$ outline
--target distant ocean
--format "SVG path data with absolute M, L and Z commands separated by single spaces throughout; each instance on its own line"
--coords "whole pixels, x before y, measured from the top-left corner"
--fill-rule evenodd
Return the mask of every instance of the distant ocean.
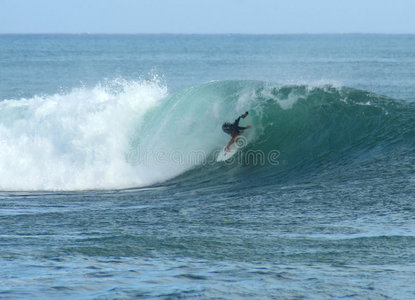
M 12 299 L 415 299 L 415 35 L 346 35 L 0 35 L 0 298 Z M 249 116 L 239 122 L 241 126 L 251 125 L 238 142 L 236 155 L 222 163 L 215 158 L 231 137 L 220 130 L 222 123 L 234 120 L 247 110 Z

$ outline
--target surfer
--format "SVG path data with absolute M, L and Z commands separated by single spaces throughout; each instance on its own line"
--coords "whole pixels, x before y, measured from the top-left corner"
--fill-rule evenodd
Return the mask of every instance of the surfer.
M 225 151 L 230 152 L 229 147 L 234 143 L 236 139 L 243 131 L 243 130 L 251 128 L 251 126 L 249 125 L 245 127 L 240 127 L 239 124 L 240 118 L 241 118 L 245 119 L 249 112 L 245 112 L 245 113 L 237 118 L 234 122 L 234 123 L 225 122 L 222 126 L 222 130 L 226 133 L 231 135 L 233 137 L 232 138 L 229 142 L 225 148 Z

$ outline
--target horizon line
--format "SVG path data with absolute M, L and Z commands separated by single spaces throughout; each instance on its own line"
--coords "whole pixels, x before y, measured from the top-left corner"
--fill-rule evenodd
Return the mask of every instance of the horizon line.
M 128 33 L 126 32 L 115 32 L 111 33 L 107 32 L 0 32 L 0 35 L 60 35 L 58 34 L 65 35 L 415 35 L 415 33 L 395 33 L 373 32 L 326 32 L 314 33 L 308 32 L 286 33 L 238 33 L 234 32 L 212 33 L 193 33 L 159 32 L 153 32 L 155 33 L 147 32 Z

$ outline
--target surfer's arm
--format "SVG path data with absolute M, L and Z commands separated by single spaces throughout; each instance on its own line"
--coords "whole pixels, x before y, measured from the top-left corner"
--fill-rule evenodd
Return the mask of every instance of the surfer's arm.
M 251 126 L 249 125 L 245 127 L 239 127 L 238 125 L 237 129 L 239 130 L 243 130 L 251 128 Z
M 240 118 L 243 116 L 238 117 L 234 122 L 233 125 L 235 128 L 239 128 L 239 124 Z
M 235 129 L 240 130 L 244 130 L 249 128 L 252 126 L 248 125 L 247 127 L 241 127 L 239 126 L 239 122 L 241 118 L 245 118 L 246 117 L 248 113 L 246 111 L 246 113 L 240 116 L 234 121 L 233 125 Z

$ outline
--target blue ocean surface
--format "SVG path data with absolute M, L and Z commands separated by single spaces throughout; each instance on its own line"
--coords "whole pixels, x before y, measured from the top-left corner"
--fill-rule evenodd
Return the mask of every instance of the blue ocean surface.
M 415 35 L 86 35 L 0 35 L 0 298 L 10 299 L 415 299 Z M 217 156 L 230 139 L 221 129 L 223 122 L 231 122 L 246 111 L 250 114 L 239 122 L 241 126 L 251 125 L 236 142 L 237 153 L 227 161 L 217 161 Z

